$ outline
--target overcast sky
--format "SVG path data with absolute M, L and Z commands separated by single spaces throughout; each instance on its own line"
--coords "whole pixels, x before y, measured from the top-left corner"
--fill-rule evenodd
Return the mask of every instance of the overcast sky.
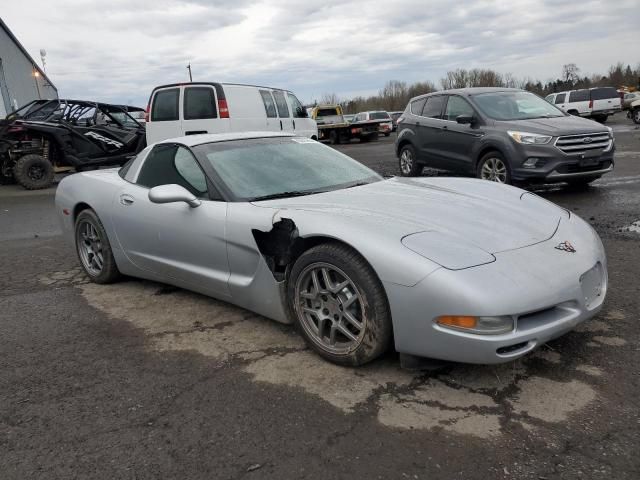
M 152 86 L 188 80 L 186 65 L 191 63 L 195 80 L 253 83 L 291 89 L 306 103 L 332 91 L 342 98 L 376 93 L 388 79 L 408 81 L 431 80 L 437 84 L 447 69 L 480 67 L 490 68 L 519 77 L 530 76 L 544 81 L 559 76 L 563 63 L 576 62 L 583 74 L 606 72 L 608 66 L 618 61 L 634 65 L 640 62 L 640 7 L 637 0 L 595 1 L 566 0 L 542 1 L 525 0 L 495 1 L 399 0 L 237 0 L 229 1 L 185 0 L 55 0 L 2 0 L 1 16 L 34 58 L 39 59 L 39 49 L 47 49 L 47 72 L 63 97 L 145 105 Z

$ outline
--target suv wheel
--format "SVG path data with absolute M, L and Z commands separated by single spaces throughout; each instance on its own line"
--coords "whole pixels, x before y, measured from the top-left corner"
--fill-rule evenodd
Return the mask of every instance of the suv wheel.
M 632 118 L 635 124 L 640 124 L 640 107 L 636 107 L 633 111 L 632 114 Z
M 401 175 L 407 177 L 412 177 L 417 176 L 421 173 L 423 168 L 422 165 L 417 162 L 416 157 L 415 150 L 412 145 L 408 144 L 402 147 L 400 151 L 399 158 L 399 164 Z
M 16 163 L 12 171 L 17 182 L 26 189 L 33 190 L 48 188 L 53 183 L 54 175 L 53 165 L 46 159 L 40 155 L 32 154 L 22 156 Z
M 502 154 L 496 151 L 492 151 L 484 155 L 479 161 L 477 171 L 477 177 L 481 179 L 493 181 L 498 183 L 511 184 L 511 176 L 507 162 Z
M 7 185 L 15 183 L 13 172 L 13 162 L 8 158 L 2 158 L 0 161 L 0 185 Z

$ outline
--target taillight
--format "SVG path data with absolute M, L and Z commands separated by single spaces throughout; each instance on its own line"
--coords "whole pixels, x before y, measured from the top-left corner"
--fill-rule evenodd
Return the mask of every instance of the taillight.
M 362 133 L 362 129 L 360 128 L 352 128 L 351 130 L 352 134 Z
M 589 104 L 589 108 L 592 109 L 593 107 L 593 99 L 590 99 Z
M 220 114 L 220 118 L 229 118 L 229 112 L 227 104 L 226 99 L 219 99 L 218 102 L 218 109 Z
M 145 111 L 144 118 L 145 122 L 149 122 L 149 117 L 150 107 L 148 104 Z
M 25 128 L 21 126 L 13 126 L 8 129 L 8 131 L 9 133 L 20 132 L 25 130 Z

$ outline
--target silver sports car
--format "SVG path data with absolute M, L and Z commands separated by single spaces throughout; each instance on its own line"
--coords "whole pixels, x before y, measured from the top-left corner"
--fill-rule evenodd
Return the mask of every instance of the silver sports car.
M 489 365 L 517 358 L 594 316 L 601 309 L 607 289 L 606 255 L 597 233 L 583 219 L 529 192 L 488 181 L 458 178 L 383 178 L 356 161 L 313 140 L 277 133 L 238 133 L 179 137 L 149 146 L 121 169 L 91 171 L 68 176 L 59 184 L 55 203 L 64 227 L 88 276 L 96 283 L 110 283 L 123 274 L 168 283 L 236 304 L 280 322 L 295 323 L 310 346 L 327 360 L 343 365 L 360 365 L 375 359 L 393 343 L 401 354 Z

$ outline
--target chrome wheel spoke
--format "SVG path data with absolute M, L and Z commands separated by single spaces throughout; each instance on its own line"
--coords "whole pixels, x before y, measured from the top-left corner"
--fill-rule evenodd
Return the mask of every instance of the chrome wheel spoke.
M 335 354 L 346 353 L 355 349 L 362 342 L 366 327 L 363 299 L 356 285 L 343 271 L 331 264 L 321 262 L 307 266 L 296 279 L 295 296 L 296 311 L 302 327 L 311 339 L 325 350 Z

